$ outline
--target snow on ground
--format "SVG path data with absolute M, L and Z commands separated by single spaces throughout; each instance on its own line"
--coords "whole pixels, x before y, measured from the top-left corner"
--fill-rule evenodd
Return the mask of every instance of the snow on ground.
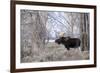
M 20 62 L 41 62 L 56 61 L 61 61 L 76 60 L 82 60 L 89 59 L 89 52 L 87 51 L 80 51 L 77 47 L 76 49 L 72 48 L 68 51 L 63 45 L 59 45 L 53 42 L 49 42 L 45 47 L 46 48 L 42 51 L 38 52 L 37 51 L 38 55 L 34 55 L 34 56 L 29 55 L 21 59 L 23 60 Z

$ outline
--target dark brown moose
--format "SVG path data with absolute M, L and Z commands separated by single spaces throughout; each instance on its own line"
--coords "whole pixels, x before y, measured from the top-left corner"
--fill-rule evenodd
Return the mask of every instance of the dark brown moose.
M 55 43 L 59 44 L 63 44 L 67 50 L 70 50 L 70 48 L 78 48 L 80 46 L 81 42 L 79 38 L 75 38 L 65 37 L 60 37 L 60 38 L 55 40 Z

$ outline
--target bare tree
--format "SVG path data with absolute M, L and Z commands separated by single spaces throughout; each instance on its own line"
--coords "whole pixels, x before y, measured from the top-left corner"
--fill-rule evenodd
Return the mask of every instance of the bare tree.
M 45 42 L 46 30 L 46 26 L 47 16 L 47 12 L 39 11 L 25 10 L 21 10 L 21 43 L 22 41 L 21 45 L 22 51 L 21 50 L 22 54 L 22 57 L 30 55 L 34 56 L 34 54 L 37 55 L 35 54 L 39 55 L 40 54 L 39 51 L 41 51 L 42 52 L 45 47 L 43 46 L 45 46 Z
M 89 50 L 89 14 L 88 13 L 84 13 L 82 14 L 81 15 L 81 28 L 80 26 L 81 30 L 81 37 L 82 41 L 81 39 L 82 43 L 82 50 Z
M 33 54 L 40 51 L 42 52 L 45 47 L 43 46 L 45 46 L 45 42 L 46 30 L 46 18 L 47 20 L 46 12 L 42 12 L 38 11 L 33 15 L 32 14 L 33 28 L 33 49 L 32 47 L 33 52 L 32 50 Z M 34 18 L 35 16 L 35 20 Z

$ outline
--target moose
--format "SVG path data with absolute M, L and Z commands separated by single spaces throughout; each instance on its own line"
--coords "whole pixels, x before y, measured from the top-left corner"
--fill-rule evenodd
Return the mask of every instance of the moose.
M 70 48 L 78 48 L 80 46 L 81 42 L 79 38 L 76 38 L 66 37 L 63 36 L 61 37 L 60 38 L 55 40 L 55 43 L 59 44 L 63 44 L 67 50 L 70 50 Z

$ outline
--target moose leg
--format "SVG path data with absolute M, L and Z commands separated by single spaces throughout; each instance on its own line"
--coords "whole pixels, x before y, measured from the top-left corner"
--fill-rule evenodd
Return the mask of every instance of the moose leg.
M 65 45 L 65 47 L 67 50 L 67 54 L 66 55 L 67 57 L 71 57 L 73 55 L 70 53 L 71 51 L 69 47 L 70 46 Z
M 70 49 L 66 44 L 65 47 L 67 50 L 71 50 Z
M 70 50 L 69 46 L 67 49 L 68 50 Z

